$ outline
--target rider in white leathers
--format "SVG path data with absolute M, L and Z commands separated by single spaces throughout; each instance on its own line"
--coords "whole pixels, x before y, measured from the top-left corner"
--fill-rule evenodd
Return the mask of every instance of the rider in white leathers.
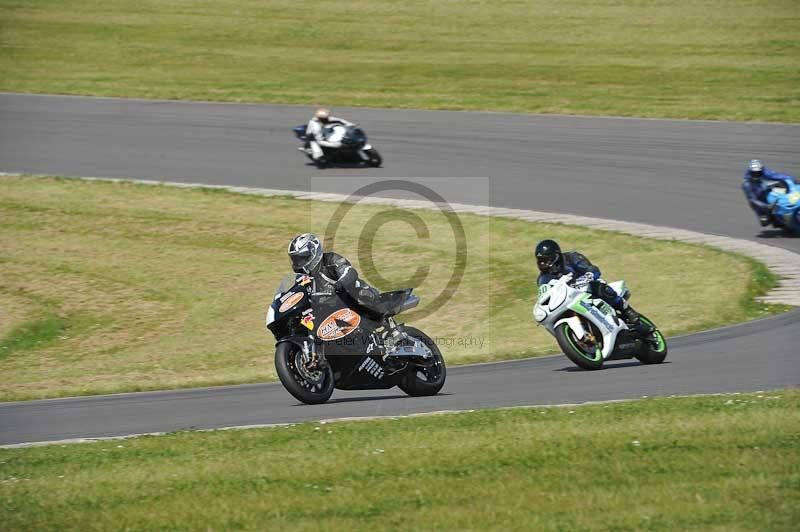
M 323 147 L 335 149 L 341 147 L 341 139 L 326 135 L 325 127 L 337 124 L 345 126 L 355 125 L 347 120 L 331 116 L 329 110 L 322 108 L 316 111 L 315 115 L 308 123 L 305 134 L 309 142 L 312 157 L 315 163 L 320 166 L 326 164 Z

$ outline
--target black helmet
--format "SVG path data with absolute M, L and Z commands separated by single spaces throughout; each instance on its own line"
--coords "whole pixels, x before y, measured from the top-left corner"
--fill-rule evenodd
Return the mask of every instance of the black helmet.
M 288 253 L 292 264 L 292 269 L 296 273 L 312 274 L 320 263 L 323 255 L 323 247 L 318 237 L 312 233 L 305 233 L 295 237 L 291 242 L 288 249 Z
M 763 163 L 759 160 L 754 159 L 749 162 L 748 167 L 748 174 L 749 178 L 756 181 L 760 180 L 763 176 L 764 171 L 764 167 Z
M 561 266 L 562 260 L 562 255 L 560 247 L 554 240 L 546 239 L 538 243 L 535 249 L 535 254 L 539 270 L 543 273 L 556 273 Z

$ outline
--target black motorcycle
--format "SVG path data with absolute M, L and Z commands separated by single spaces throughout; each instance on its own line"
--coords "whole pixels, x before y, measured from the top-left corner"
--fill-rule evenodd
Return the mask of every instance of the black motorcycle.
M 325 126 L 325 138 L 341 138 L 341 147 L 335 149 L 322 147 L 325 161 L 329 163 L 358 164 L 365 164 L 372 167 L 379 167 L 382 163 L 382 158 L 378 151 L 368 142 L 367 137 L 363 130 L 354 124 L 350 126 L 338 123 Z M 313 161 L 309 140 L 306 136 L 306 125 L 299 125 L 292 129 L 295 135 L 304 145 L 297 150 L 304 152 L 309 159 Z
M 408 289 L 382 293 L 381 299 L 388 311 L 378 316 L 356 307 L 347 295 L 338 293 L 329 287 L 322 291 L 316 291 L 314 278 L 304 275 L 290 275 L 282 281 L 267 312 L 266 326 L 276 338 L 275 366 L 280 380 L 288 392 L 303 403 L 316 404 L 327 402 L 335 388 L 346 390 L 387 389 L 397 386 L 410 396 L 428 396 L 437 394 L 444 384 L 446 376 L 445 362 L 435 342 L 420 330 L 395 322 L 394 316 L 418 305 L 420 299 Z

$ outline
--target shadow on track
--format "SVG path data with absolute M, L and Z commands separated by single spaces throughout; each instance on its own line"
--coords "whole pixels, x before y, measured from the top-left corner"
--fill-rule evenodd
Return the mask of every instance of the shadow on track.
M 347 163 L 343 162 L 329 163 L 323 168 L 317 168 L 315 164 L 310 162 L 306 162 L 305 166 L 321 171 L 337 169 L 355 169 L 374 170 L 379 168 L 383 168 L 383 165 L 376 167 L 372 167 L 363 163 Z
M 416 399 L 405 394 L 399 394 L 397 395 L 391 395 L 385 396 L 381 395 L 373 396 L 348 397 L 331 399 L 324 404 L 348 403 L 357 402 L 378 401 L 404 399 Z M 441 392 L 435 396 L 449 396 L 450 394 Z M 303 403 L 296 403 L 292 406 L 310 406 Z M 322 405 L 312 405 L 315 406 L 324 406 Z
M 615 364 L 603 365 L 600 371 L 614 369 L 618 369 L 639 366 L 648 366 L 638 361 L 629 361 L 627 362 L 619 363 Z M 576 366 L 568 366 L 565 367 L 552 370 L 552 371 L 565 372 L 573 372 L 592 373 L 593 371 L 583 369 Z M 654 364 L 650 366 L 657 366 L 670 364 L 671 362 L 667 360 L 659 364 Z
M 771 239 L 782 238 L 791 239 L 800 238 L 800 234 L 792 234 L 784 231 L 780 229 L 763 229 L 755 238 L 764 239 Z

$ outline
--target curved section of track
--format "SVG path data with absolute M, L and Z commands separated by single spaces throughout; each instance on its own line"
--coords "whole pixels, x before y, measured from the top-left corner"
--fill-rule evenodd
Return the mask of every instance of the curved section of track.
M 323 176 L 340 177 L 366 173 L 382 177 L 490 177 L 492 206 L 575 214 L 645 223 L 760 241 L 800 252 L 800 239 L 788 240 L 770 231 L 762 232 L 744 200 L 739 186 L 747 159 L 761 157 L 770 167 L 800 173 L 800 125 L 738 123 L 393 110 L 337 109 L 338 113 L 362 124 L 386 160 L 385 168 L 365 170 L 325 169 Z M 0 94 L 0 171 L 155 179 L 295 190 L 308 189 L 310 178 L 320 176 L 297 151 L 290 127 L 305 121 L 313 110 L 307 107 L 171 102 Z M 470 204 L 483 203 L 486 198 L 463 190 L 447 200 Z
M 800 240 L 760 231 L 737 188 L 745 159 L 758 156 L 774 167 L 790 171 L 799 167 L 800 126 L 727 123 L 354 109 L 340 112 L 364 125 L 387 159 L 386 168 L 368 171 L 384 177 L 439 177 L 489 176 L 492 206 L 552 211 L 628 220 L 753 240 L 799 252 Z M 551 404 L 658 395 L 756 390 L 800 385 L 796 336 L 800 310 L 779 317 L 671 340 L 669 363 L 657 367 L 615 362 L 601 373 L 576 372 L 563 356 L 452 369 L 442 397 L 412 399 L 393 392 L 337 393 L 332 403 L 315 407 L 297 406 L 278 384 L 0 404 L 0 444 L 198 428 L 527 404 Z M 312 177 L 320 177 L 296 152 L 289 127 L 306 119 L 309 108 L 293 107 L 138 101 L 0 94 L 0 171 L 144 178 L 288 189 L 306 189 Z M 486 200 L 459 189 L 450 200 L 470 204 Z M 332 168 L 325 176 L 355 175 L 360 170 Z

